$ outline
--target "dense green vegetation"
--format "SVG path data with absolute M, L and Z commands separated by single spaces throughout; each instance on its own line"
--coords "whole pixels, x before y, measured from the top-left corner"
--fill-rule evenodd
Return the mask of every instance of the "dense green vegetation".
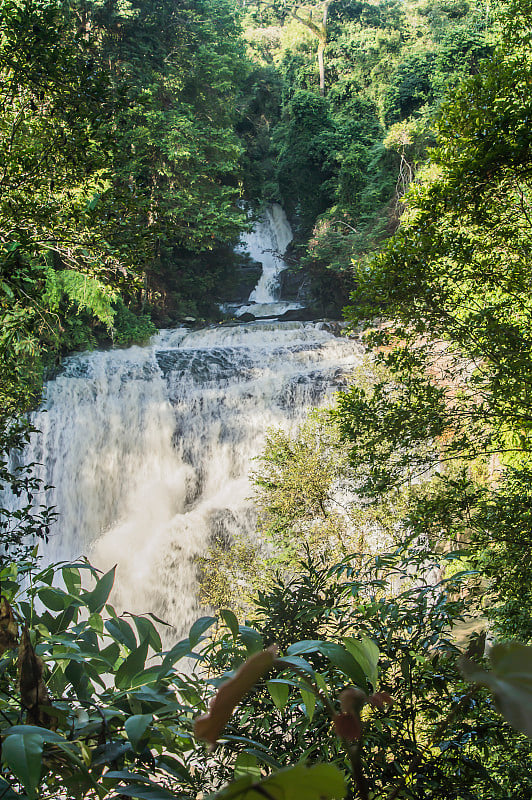
M 206 256 L 199 262 L 188 256 L 210 252 L 236 239 L 244 219 L 237 207 L 240 144 L 233 130 L 234 92 L 244 68 L 244 57 L 235 10 L 229 2 L 137 3 L 68 3 L 15 0 L 3 3 L 0 12 L 0 67 L 2 78 L 0 137 L 2 195 L 0 203 L 0 259 L 2 303 L 2 402 L 8 403 L 13 391 L 21 401 L 21 383 L 28 383 L 26 402 L 30 402 L 41 355 L 48 364 L 57 352 L 88 346 L 116 334 L 118 343 L 145 339 L 154 329 L 147 316 L 136 318 L 125 308 L 144 315 L 151 307 L 158 313 L 206 313 L 214 284 L 223 279 L 223 259 Z
M 531 501 L 530 385 L 532 372 L 530 276 L 532 195 L 530 114 L 532 74 L 531 3 L 519 0 L 494 5 L 472 2 L 249 2 L 236 9 L 229 0 L 100 3 L 8 0 L 0 8 L 0 169 L 2 482 L 20 498 L 20 511 L 2 513 L 0 625 L 0 788 L 5 798 L 194 798 L 215 791 L 220 798 L 495 799 L 532 798 Z M 16 458 L 28 429 L 14 417 L 36 401 L 42 369 L 66 350 L 95 343 L 112 334 L 119 345 L 148 337 L 156 321 L 208 313 L 231 269 L 230 250 L 245 216 L 236 201 L 242 194 L 255 202 L 283 201 L 296 227 L 298 252 L 324 309 L 336 308 L 351 291 L 348 319 L 365 328 L 369 359 L 333 409 L 312 417 L 294 437 L 273 430 L 255 474 L 261 529 L 272 545 L 268 556 L 255 559 L 248 542 L 206 557 L 217 576 L 203 588 L 220 615 L 197 620 L 188 637 L 164 650 L 159 619 L 117 613 L 108 600 L 114 574 L 99 576 L 87 563 L 38 569 L 27 535 L 44 538 L 54 511 L 35 505 L 40 485 Z M 474 664 L 483 658 L 484 635 L 468 636 L 471 628 L 497 639 L 488 673 Z M 184 657 L 199 663 L 200 672 L 173 668 Z M 200 737 L 215 747 L 206 755 Z
M 434 140 L 433 121 L 444 95 L 472 72 L 493 49 L 496 25 L 495 9 L 483 2 L 359 2 L 337 0 L 327 3 L 246 3 L 253 22 L 245 31 L 255 57 L 263 61 L 245 95 L 244 117 L 238 128 L 247 149 L 246 184 L 249 194 L 280 201 L 292 218 L 302 262 L 312 275 L 317 305 L 322 313 L 338 314 L 353 286 L 352 258 L 362 259 L 374 252 L 397 227 L 403 195 Z M 321 35 L 326 39 L 323 93 L 316 58 Z M 323 27 L 323 12 L 329 10 Z M 308 25 L 323 29 L 321 34 Z
M 0 125 L 2 197 L 0 207 L 2 322 L 2 402 L 9 403 L 13 392 L 21 399 L 21 382 L 27 384 L 26 404 L 31 404 L 43 364 L 53 366 L 62 352 L 112 341 L 120 344 L 147 339 L 155 324 L 170 324 L 186 316 L 215 318 L 219 298 L 230 296 L 236 258 L 232 250 L 245 219 L 239 199 L 259 204 L 279 200 L 287 210 L 297 233 L 297 258 L 313 278 L 314 304 L 318 312 L 339 315 L 353 284 L 352 258 L 372 253 L 397 226 L 401 197 L 432 140 L 431 121 L 445 91 L 475 69 L 492 47 L 494 16 L 483 3 L 365 3 L 341 0 L 323 4 L 210 2 L 203 0 L 174 3 L 35 2 L 15 0 L 3 4 L 0 14 L 0 66 L 3 88 Z M 322 88 L 315 50 L 325 44 Z

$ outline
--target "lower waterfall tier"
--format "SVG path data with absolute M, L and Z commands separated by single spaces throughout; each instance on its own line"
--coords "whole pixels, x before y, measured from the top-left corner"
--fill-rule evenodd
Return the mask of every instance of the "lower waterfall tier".
M 60 514 L 45 555 L 50 562 L 85 555 L 100 569 L 119 564 L 113 603 L 134 612 L 151 611 L 183 631 L 198 615 L 198 556 L 205 553 L 214 536 L 254 535 L 254 515 L 248 478 L 253 459 L 261 450 L 268 427 L 294 428 L 309 408 L 321 405 L 344 383 L 361 358 L 361 348 L 350 340 L 334 336 L 323 323 L 257 322 L 226 327 L 219 326 L 196 331 L 181 329 L 161 331 L 148 347 L 79 354 L 66 359 L 63 372 L 47 385 L 44 406 L 32 420 L 41 433 L 34 437 L 26 459 L 41 463 L 41 478 L 52 487 L 45 501 L 56 506 Z

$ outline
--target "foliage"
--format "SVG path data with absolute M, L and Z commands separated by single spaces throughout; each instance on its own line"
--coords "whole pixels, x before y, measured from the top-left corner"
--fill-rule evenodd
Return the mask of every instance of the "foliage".
M 316 411 L 294 436 L 279 430 L 268 433 L 264 450 L 258 461 L 258 466 L 252 477 L 255 485 L 255 501 L 259 510 L 259 529 L 273 544 L 277 558 L 288 563 L 301 556 L 303 545 L 311 546 L 313 552 L 340 553 L 349 548 L 351 527 L 348 507 L 350 499 L 346 492 L 352 478 L 347 462 L 347 454 L 340 444 L 337 430 L 329 425 L 322 414 Z
M 212 309 L 219 268 L 215 259 L 203 261 L 197 276 L 197 263 L 182 258 L 179 270 L 174 265 L 176 251 L 198 253 L 234 243 L 245 220 L 237 205 L 240 147 L 233 129 L 235 88 L 244 77 L 245 61 L 237 16 L 231 2 L 192 0 L 177 7 L 172 3 L 100 2 L 7 0 L 0 11 L 0 70 L 3 88 L 0 97 L 0 294 L 2 301 L 2 399 L 15 409 L 31 406 L 39 393 L 43 365 L 68 349 L 91 345 L 112 333 L 118 298 L 135 313 L 149 303 L 172 309 L 199 300 Z M 185 280 L 173 281 L 176 272 L 185 273 Z
M 367 781 L 375 796 L 418 797 L 505 797 L 514 775 L 507 756 L 508 739 L 519 746 L 520 739 L 507 731 L 488 707 L 486 699 L 462 688 L 454 664 L 456 650 L 449 637 L 449 626 L 460 616 L 461 603 L 450 599 L 458 578 L 435 585 L 412 571 L 417 557 L 411 553 L 406 563 L 401 553 L 364 562 L 350 556 L 332 569 L 307 562 L 290 588 L 279 583 L 260 598 L 257 621 L 241 626 L 232 612 L 222 611 L 220 620 L 205 616 L 192 625 L 189 636 L 163 651 L 156 618 L 117 612 L 108 602 L 115 570 L 100 576 L 88 563 L 62 564 L 36 572 L 34 568 L 3 566 L 0 639 L 3 652 L 0 689 L 3 783 L 9 797 L 97 796 L 103 798 L 117 795 L 146 798 L 195 797 L 199 791 L 213 791 L 236 772 L 237 781 L 219 793 L 220 798 L 262 796 L 267 789 L 275 797 L 290 787 L 290 797 L 343 797 L 342 771 L 351 782 L 350 796 L 365 797 Z M 245 690 L 251 692 L 231 717 L 216 749 L 206 759 L 192 735 L 195 716 L 204 710 L 220 685 L 227 687 L 216 702 L 230 702 L 229 714 Z M 274 639 L 281 649 L 265 682 L 253 665 L 263 647 Z M 498 779 L 492 779 L 482 763 L 487 746 Z M 174 665 L 186 657 L 201 669 L 177 672 Z M 255 688 L 241 683 L 244 672 L 254 671 Z M 95 580 L 91 589 L 83 589 L 82 575 Z M 519 779 L 523 797 L 530 791 L 524 776 Z M 249 661 L 230 682 L 228 672 Z M 302 763 L 330 762 L 306 771 Z M 426 553 L 419 551 L 417 564 L 426 564 Z M 454 781 L 457 769 L 463 774 L 459 788 Z M 361 728 L 344 726 L 350 716 Z M 218 629 L 211 639 L 204 638 L 213 625 Z M 349 683 L 361 688 L 340 694 Z M 20 581 L 26 576 L 26 590 L 21 594 Z M 355 697 L 367 706 L 350 706 Z M 20 638 L 18 662 L 14 647 Z M 375 694 L 376 683 L 386 691 Z
M 0 417 L 0 540 L 2 544 L 0 552 L 0 563 L 2 567 L 14 560 L 21 564 L 32 561 L 36 540 L 46 540 L 55 517 L 54 509 L 39 503 L 39 498 L 43 492 L 42 482 L 34 476 L 34 465 L 23 463 L 21 457 L 33 430 L 27 421 L 14 421 L 8 417 Z M 11 502 L 15 498 L 16 506 L 12 509 Z
M 497 706 L 506 719 L 516 728 L 532 739 L 532 707 L 531 703 L 532 673 L 531 669 L 532 661 L 532 647 L 513 642 L 513 643 L 495 645 L 490 651 L 489 657 L 492 669 L 488 671 L 480 669 L 474 663 L 467 660 L 462 660 L 462 670 L 467 679 L 489 687 L 494 695 Z
M 142 315 L 134 314 L 119 300 L 115 308 L 115 312 L 113 320 L 113 341 L 116 345 L 125 346 L 132 344 L 143 344 L 147 343 L 152 335 L 156 333 L 156 328 L 148 315 Z
M 430 167 L 411 188 L 403 224 L 383 254 L 357 272 L 358 287 L 351 318 L 383 313 L 394 322 L 375 329 L 368 340 L 380 349 L 378 360 L 392 372 L 369 389 L 354 387 L 341 396 L 335 416 L 350 450 L 351 465 L 366 476 L 363 489 L 370 496 L 428 477 L 407 519 L 414 530 L 435 540 L 454 540 L 467 549 L 489 580 L 493 610 L 487 609 L 504 635 L 515 634 L 527 640 L 530 635 L 529 610 L 517 598 L 527 599 L 528 579 L 523 554 L 529 546 L 527 503 L 530 459 L 528 404 L 530 376 L 530 307 L 528 281 L 530 254 L 530 136 L 524 121 L 529 113 L 529 93 L 525 91 L 530 69 L 530 44 L 513 32 L 504 47 L 444 105 L 437 126 L 438 141 Z
M 401 198 L 433 142 L 432 127 L 434 116 L 446 93 L 474 71 L 492 51 L 496 27 L 496 6 L 489 10 L 484 3 L 392 2 L 372 3 L 337 0 L 330 3 L 247 3 L 246 36 L 255 59 L 260 59 L 271 76 L 275 68 L 283 84 L 277 114 L 267 105 L 261 126 L 245 129 L 247 186 L 253 181 L 253 193 L 257 193 L 257 181 L 261 182 L 260 197 L 281 202 L 287 208 L 301 248 L 302 265 L 312 275 L 313 293 L 323 313 L 338 314 L 353 287 L 352 258 L 363 263 L 396 228 L 402 209 Z M 309 34 L 309 20 L 324 31 L 324 90 L 320 90 L 315 62 L 317 32 Z M 403 133 L 399 147 L 390 144 L 394 138 L 394 126 L 400 126 Z M 253 98 L 254 89 L 248 84 L 245 97 Z M 324 25 L 322 16 L 326 6 L 329 14 Z M 263 80 L 258 74 L 257 91 Z

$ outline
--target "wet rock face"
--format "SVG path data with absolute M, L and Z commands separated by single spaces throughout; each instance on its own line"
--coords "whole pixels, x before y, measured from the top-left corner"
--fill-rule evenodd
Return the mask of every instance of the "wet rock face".
M 300 302 L 304 303 L 309 301 L 308 280 L 307 272 L 288 269 L 281 272 L 279 277 L 280 287 L 280 296 L 282 300 L 289 301 Z
M 229 286 L 224 289 L 220 294 L 219 299 L 220 303 L 227 303 L 242 304 L 246 302 L 249 296 L 260 279 L 262 272 L 262 265 L 258 262 L 249 260 L 249 262 L 240 266 L 235 269 L 233 278 Z
M 312 309 L 305 307 L 300 308 L 288 310 L 278 317 L 280 321 L 311 321 L 316 319 L 316 313 Z

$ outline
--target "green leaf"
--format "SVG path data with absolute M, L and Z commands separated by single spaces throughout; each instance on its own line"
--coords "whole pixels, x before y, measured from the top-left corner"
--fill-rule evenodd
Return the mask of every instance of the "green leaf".
M 135 751 L 139 749 L 139 745 L 147 729 L 153 720 L 153 716 L 150 714 L 143 715 L 134 715 L 125 720 L 125 729 L 128 737 Z
M 300 692 L 305 708 L 305 712 L 310 721 L 312 721 L 315 709 L 316 703 L 316 697 L 314 693 L 300 686 Z
M 245 775 L 251 777 L 256 780 L 260 779 L 261 775 L 261 769 L 257 758 L 253 755 L 245 751 L 240 753 L 239 753 L 235 761 L 234 768 L 234 774 L 237 779 Z
M 123 619 L 116 617 L 105 621 L 104 626 L 109 633 L 116 641 L 125 646 L 132 651 L 136 649 L 137 645 L 137 641 L 134 633 L 130 625 Z
M 192 649 L 188 638 L 177 643 L 171 650 L 167 652 L 164 658 L 159 671 L 159 676 L 164 676 L 173 665 L 182 658 L 190 654 Z
M 289 694 L 289 686 L 283 680 L 274 679 L 266 682 L 267 688 L 277 709 L 282 710 L 285 706 L 288 700 Z
M 159 633 L 153 623 L 147 618 L 140 616 L 132 616 L 133 620 L 137 629 L 139 636 L 139 641 L 147 639 L 154 651 L 158 652 L 162 649 L 162 645 Z
M 320 647 L 320 651 L 329 658 L 332 663 L 336 666 L 358 686 L 368 691 L 366 675 L 362 668 L 352 655 L 345 650 L 341 645 L 329 642 L 323 642 Z
M 287 656 L 276 660 L 276 663 L 289 669 L 294 667 L 297 669 L 305 672 L 314 677 L 314 671 L 312 667 L 309 662 L 302 658 L 298 656 Z
M 56 743 L 61 742 L 67 742 L 64 738 L 54 731 L 36 726 L 32 725 L 17 725 L 8 729 L 7 735 L 26 735 L 31 734 L 40 736 L 43 742 L 52 742 Z
M 268 765 L 274 769 L 278 770 L 282 768 L 282 764 L 276 759 L 275 759 L 271 753 L 267 751 L 263 751 L 257 748 L 248 747 L 245 752 L 255 756 L 260 762 Z
M 108 765 L 115 761 L 126 753 L 130 753 L 132 751 L 132 747 L 129 741 L 121 740 L 99 745 L 93 752 L 92 765 Z
M 8 783 L 0 776 L 0 800 L 21 800 L 22 796 L 14 791 Z
M 294 655 L 298 655 L 316 652 L 319 652 L 321 646 L 323 642 L 319 640 L 303 640 L 291 645 L 287 648 L 287 654 L 290 656 Z
M 143 670 L 147 656 L 149 645 L 147 641 L 141 643 L 135 650 L 131 652 L 118 668 L 115 678 L 115 686 L 122 689 L 130 687 L 133 681 L 133 678 Z
M 336 643 L 317 640 L 304 640 L 291 645 L 286 652 L 291 656 L 307 653 L 318 652 L 324 655 L 348 677 L 357 685 L 367 690 L 366 674 L 364 670 L 355 658 L 340 645 Z
M 528 646 L 515 642 L 510 643 L 495 645 L 490 652 L 489 656 L 493 669 L 489 672 L 483 669 L 473 662 L 465 658 L 460 659 L 459 664 L 465 679 L 487 687 L 492 691 L 496 705 L 499 711 L 512 726 L 532 739 L 532 646 Z
M 5 294 L 11 299 L 15 298 L 14 297 L 14 294 L 10 286 L 6 282 L 2 281 L 0 281 L 0 285 Z
M 3 743 L 2 752 L 2 760 L 13 772 L 23 785 L 30 799 L 37 798 L 37 789 L 40 781 L 43 744 L 43 737 L 35 733 L 17 733 L 7 735 Z
M 63 567 L 61 570 L 62 577 L 68 592 L 73 595 L 77 595 L 81 586 L 81 578 L 79 569 L 71 566 L 67 567 Z
M 114 583 L 116 566 L 115 566 L 101 577 L 97 582 L 93 590 L 85 593 L 81 595 L 81 599 L 85 602 L 91 612 L 100 612 L 107 601 Z
M 234 639 L 236 640 L 238 636 L 239 627 L 237 618 L 235 614 L 230 610 L 227 609 L 219 612 L 223 620 L 231 632 Z
M 53 611 L 59 612 L 64 610 L 73 603 L 79 603 L 78 598 L 71 597 L 66 593 L 60 589 L 48 587 L 43 587 L 38 590 L 38 595 L 45 607 Z
M 189 641 L 191 649 L 195 647 L 203 633 L 211 627 L 217 621 L 215 617 L 202 617 L 195 622 L 192 626 L 189 633 Z
M 244 644 L 249 655 L 250 655 L 263 649 L 264 645 L 263 639 L 259 632 L 248 626 L 243 625 L 239 627 L 239 634 Z
M 369 679 L 374 689 L 377 687 L 378 673 L 377 667 L 380 653 L 378 647 L 372 640 L 367 637 L 363 637 L 358 640 L 351 637 L 345 637 L 343 640 L 346 648 L 360 666 Z
M 217 800 L 236 800 L 240 798 L 247 800 L 264 800 L 265 796 L 273 800 L 342 800 L 346 792 L 345 780 L 343 774 L 335 766 L 328 764 L 322 764 L 308 768 L 303 765 L 299 765 L 282 770 L 257 783 L 253 783 L 251 776 L 247 776 L 231 784 L 213 797 Z

